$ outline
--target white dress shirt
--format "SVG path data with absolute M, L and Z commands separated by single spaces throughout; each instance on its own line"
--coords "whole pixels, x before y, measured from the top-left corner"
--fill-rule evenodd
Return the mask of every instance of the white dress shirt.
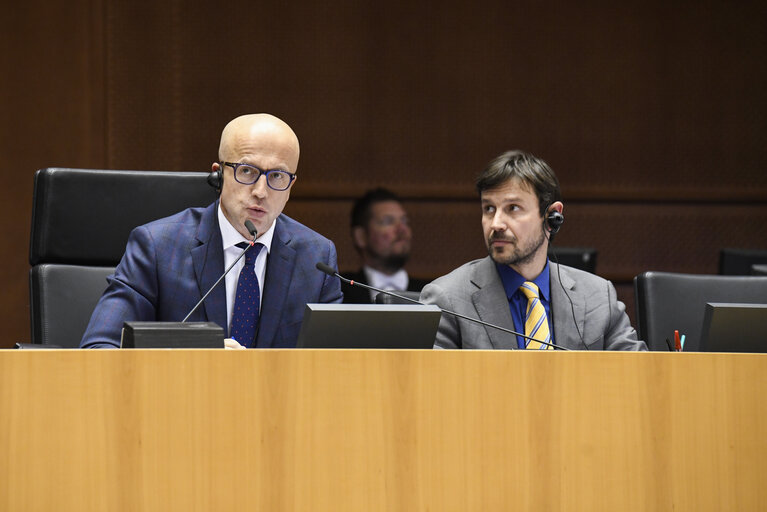
M 219 203 L 218 214 L 218 220 L 223 242 L 224 260 L 224 269 L 228 268 L 244 250 L 235 245 L 241 242 L 250 243 L 250 239 L 244 238 L 231 224 L 223 213 Z M 256 243 L 265 246 L 260 250 L 255 263 L 255 270 L 262 298 L 263 294 L 267 257 L 270 250 L 274 232 L 275 222 L 273 222 L 269 229 L 258 237 Z M 244 256 L 225 277 L 227 313 L 227 334 L 231 329 L 231 321 L 239 275 L 245 263 Z M 257 250 L 254 246 L 251 251 Z
M 367 284 L 380 289 L 389 290 L 395 290 L 403 291 L 408 289 L 409 279 L 407 273 L 403 268 L 391 275 L 386 274 L 372 268 L 363 265 L 363 271 L 367 279 Z M 369 289 L 371 302 L 375 302 L 375 296 L 379 293 Z

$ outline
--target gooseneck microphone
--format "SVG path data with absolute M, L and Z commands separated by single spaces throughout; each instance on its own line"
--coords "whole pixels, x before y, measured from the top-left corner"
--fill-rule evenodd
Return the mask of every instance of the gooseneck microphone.
M 427 305 L 419 301 L 387 290 L 381 289 L 343 277 L 330 266 L 322 262 L 317 262 L 316 268 L 326 274 L 338 278 L 342 281 L 353 286 L 359 286 L 363 288 L 386 294 L 411 303 L 422 305 Z M 514 335 L 549 346 L 555 349 L 569 351 L 569 349 L 525 335 L 509 329 L 458 313 L 446 309 L 440 308 L 440 312 L 459 318 Z
M 193 313 L 194 313 L 207 297 L 245 254 L 255 245 L 255 241 L 257 237 L 257 230 L 250 220 L 246 220 L 244 224 L 248 231 L 253 237 L 253 240 L 249 242 L 248 246 L 242 252 L 220 277 L 210 288 L 200 300 L 184 318 L 181 323 L 186 322 Z

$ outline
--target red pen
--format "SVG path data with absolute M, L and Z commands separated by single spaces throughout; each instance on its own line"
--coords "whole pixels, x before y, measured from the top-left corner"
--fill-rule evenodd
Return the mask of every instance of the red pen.
M 679 332 L 680 331 L 676 330 L 674 331 L 675 349 L 678 353 L 682 350 Z

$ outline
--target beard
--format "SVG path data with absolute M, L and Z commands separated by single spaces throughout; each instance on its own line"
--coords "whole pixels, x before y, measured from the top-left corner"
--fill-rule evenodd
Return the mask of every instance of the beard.
M 408 260 L 410 255 L 409 252 L 393 254 L 391 254 L 379 258 L 383 267 L 391 270 L 396 271 L 404 267 Z
M 498 264 L 510 266 L 511 265 L 519 265 L 528 263 L 532 261 L 540 248 L 542 247 L 546 238 L 542 230 L 538 239 L 531 239 L 526 245 L 519 245 L 517 238 L 508 238 L 501 236 L 494 236 L 491 234 L 487 242 L 489 256 Z M 513 242 L 513 249 L 510 255 L 504 255 L 502 252 L 494 250 L 491 245 L 493 240 L 505 240 Z
M 388 273 L 393 273 L 398 271 L 404 267 L 409 260 L 410 254 L 410 241 L 399 238 L 390 243 L 386 249 L 382 251 L 376 250 L 376 248 L 372 243 L 367 250 L 367 259 L 373 267 Z

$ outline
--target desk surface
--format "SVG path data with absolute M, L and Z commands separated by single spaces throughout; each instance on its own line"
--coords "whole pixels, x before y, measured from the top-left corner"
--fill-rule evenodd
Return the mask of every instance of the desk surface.
M 0 509 L 9 510 L 554 510 L 758 510 L 767 500 L 767 354 L 428 351 L 258 350 L 0 351 Z

